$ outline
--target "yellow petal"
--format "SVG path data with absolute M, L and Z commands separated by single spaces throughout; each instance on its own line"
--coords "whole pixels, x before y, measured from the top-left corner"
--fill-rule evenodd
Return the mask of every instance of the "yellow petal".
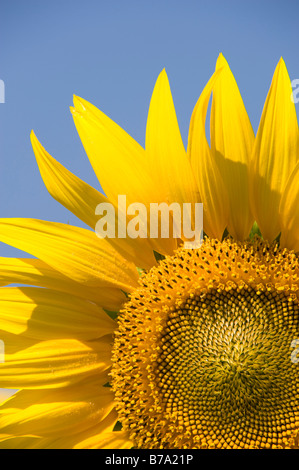
M 280 59 L 275 71 L 270 89 L 264 107 L 254 147 L 251 174 L 251 196 L 252 211 L 264 238 L 271 241 L 277 237 L 280 232 L 279 219 L 279 206 L 281 197 L 287 181 L 297 161 L 297 155 L 298 127 L 295 106 L 290 98 L 292 91 L 290 79 L 284 61 Z
M 92 342 L 82 342 L 72 339 L 58 339 L 46 341 L 35 342 L 26 338 L 22 335 L 12 335 L 6 335 L 5 350 L 5 362 L 0 364 L 0 383 L 3 388 L 24 389 L 42 389 L 63 387 L 68 386 L 92 375 L 99 375 L 106 371 L 111 365 L 111 349 L 112 339 L 110 336 L 102 338 Z
M 106 195 L 113 204 L 117 205 L 119 195 L 126 195 L 128 205 L 140 202 L 146 206 L 149 224 L 149 204 L 155 202 L 160 203 L 165 202 L 165 195 L 156 172 L 150 170 L 144 149 L 115 123 L 106 116 L 97 108 L 81 98 L 74 97 L 75 108 L 71 108 L 75 124 L 87 154 L 97 175 Z M 152 249 L 166 255 L 171 254 L 177 247 L 177 240 L 172 238 L 162 239 L 151 238 L 148 233 L 149 243 Z
M 184 210 L 184 217 L 188 216 L 194 230 L 195 212 L 195 203 L 199 201 L 199 194 L 189 159 L 183 144 L 178 124 L 174 105 L 168 79 L 164 69 L 158 77 L 151 99 L 147 122 L 146 133 L 146 160 L 150 168 L 150 172 L 163 199 L 169 205 L 173 203 L 180 206 L 181 213 L 182 215 Z M 184 233 L 183 221 L 181 221 L 181 225 L 176 227 L 180 232 L 183 239 Z M 175 242 L 170 234 L 170 237 L 174 243 L 172 250 L 176 249 Z M 188 204 L 189 206 L 188 214 L 185 212 Z
M 119 195 L 126 196 L 128 206 L 135 203 L 143 203 L 147 210 L 147 221 L 149 224 L 149 204 L 156 202 L 164 202 L 164 193 L 160 191 L 161 185 L 155 183 L 156 179 L 152 177 L 148 168 L 145 150 L 121 128 L 93 105 L 78 97 L 74 97 L 75 108 L 71 108 L 74 121 L 82 143 L 103 189 L 109 200 L 117 207 Z M 177 245 L 175 240 L 150 238 L 149 234 L 147 240 L 140 243 L 149 243 L 153 250 L 166 254 L 172 254 Z
M 228 196 L 220 172 L 214 159 L 206 138 L 205 129 L 205 122 L 209 100 L 215 80 L 220 72 L 213 75 L 204 89 L 196 105 L 192 114 L 189 131 L 188 152 L 198 186 L 201 201 L 203 204 L 203 210 L 204 218 L 203 223 L 205 232 L 208 236 L 221 239 L 228 222 Z
M 6 434 L 0 434 L 0 449 L 10 450 L 21 449 L 45 449 L 45 443 L 47 439 L 40 440 L 39 438 L 31 435 L 24 437 L 16 437 L 12 435 Z
M 99 203 L 108 201 L 101 193 L 74 175 L 53 158 L 40 144 L 33 131 L 31 133 L 31 141 L 42 178 L 50 194 L 55 199 L 73 213 L 85 223 L 94 229 L 98 219 L 95 213 L 95 209 Z
M 134 264 L 128 262 L 104 239 L 99 239 L 94 232 L 73 226 L 33 219 L 0 219 L 0 241 L 9 244 L 38 258 L 72 279 L 89 287 L 117 287 L 124 290 L 129 291 L 137 284 L 138 274 Z
M 249 201 L 249 183 L 248 166 L 254 142 L 254 134 L 244 104 L 234 77 L 225 58 L 220 54 L 216 66 L 216 70 L 222 70 L 214 84 L 213 89 L 213 97 L 211 111 L 211 148 L 220 171 L 228 194 L 229 202 L 229 218 L 227 227 L 229 232 L 235 239 L 243 240 L 248 237 L 254 221 L 250 210 Z
M 280 242 L 282 246 L 299 253 L 299 203 L 298 205 L 299 197 L 299 161 L 290 176 L 283 192 L 280 204 L 279 211 L 281 234 Z
M 4 389 L 0 389 L 0 403 L 2 403 L 11 397 L 15 392 L 14 390 Z
M 190 161 L 186 153 L 182 140 L 178 124 L 174 105 L 167 75 L 164 69 L 158 77 L 152 96 L 148 115 L 146 131 L 146 152 L 152 174 L 157 176 L 161 188 L 164 192 L 164 202 L 195 203 L 198 199 L 198 192 L 191 168 Z
M 105 196 L 81 180 L 69 171 L 53 158 L 42 146 L 32 131 L 31 136 L 31 140 L 33 148 L 42 177 L 49 192 L 55 199 L 93 229 L 96 227 L 99 217 L 96 213 L 96 209 L 99 204 L 112 204 Z M 151 268 L 155 263 L 152 249 L 147 240 L 132 240 L 129 238 L 121 239 L 117 238 L 110 238 L 109 241 L 117 250 L 125 254 L 126 259 L 145 269 Z M 117 209 L 113 207 L 116 214 L 109 222 L 115 226 L 117 221 Z
M 113 333 L 116 327 L 116 323 L 99 307 L 92 303 L 83 299 L 48 289 L 43 289 L 32 287 L 26 287 L 20 288 L 16 287 L 0 288 L 0 322 L 1 328 L 4 332 L 1 336 L 3 341 L 5 341 L 5 332 L 23 336 L 40 340 L 58 338 L 72 338 L 82 340 L 89 340 Z
M 82 433 L 86 430 L 95 426 L 107 417 L 114 407 L 114 395 L 110 388 L 101 386 L 96 379 L 91 379 L 75 385 L 55 390 L 23 390 L 16 393 L 13 397 L 0 407 L 0 425 L 1 433 L 16 436 L 25 436 L 31 434 L 40 437 L 53 437 L 57 440 L 79 432 Z
M 128 204 L 135 202 L 149 203 L 155 201 L 155 194 L 153 181 L 146 170 L 145 151 L 139 144 L 114 122 L 98 109 L 86 101 L 78 97 L 74 97 L 74 104 L 75 108 L 71 108 L 74 121 L 81 140 L 95 172 L 105 193 L 111 202 L 116 206 L 118 202 L 118 195 L 126 195 L 128 199 Z
M 74 434 L 65 432 L 62 436 L 37 437 L 31 434 L 20 437 L 14 437 L 10 434 L 0 434 L 0 448 L 5 449 L 77 449 L 124 448 L 129 448 L 133 446 L 128 446 L 127 434 L 121 431 L 119 432 L 114 432 L 115 438 L 110 438 L 110 442 L 116 447 L 107 447 L 107 442 L 117 420 L 117 414 L 115 410 L 112 410 L 109 414 L 96 425 L 87 429 L 83 430 Z
M 127 449 L 133 447 L 133 443 L 129 439 L 128 432 L 122 431 L 112 431 L 118 419 L 118 415 L 114 409 L 99 425 L 94 427 L 93 429 L 89 429 L 84 435 L 78 436 L 78 441 L 72 445 L 73 448 L 78 449 Z
M 129 438 L 129 433 L 125 431 L 105 431 L 107 432 L 100 431 L 92 436 L 79 443 L 74 446 L 75 449 L 132 449 L 134 445 L 132 441 Z
M 33 285 L 52 289 L 66 293 L 92 301 L 100 305 L 104 308 L 111 311 L 118 311 L 123 303 L 126 301 L 126 297 L 120 289 L 110 287 L 89 287 L 72 280 L 39 259 L 32 259 L 28 258 L 21 259 L 0 257 L 0 285 L 17 284 Z

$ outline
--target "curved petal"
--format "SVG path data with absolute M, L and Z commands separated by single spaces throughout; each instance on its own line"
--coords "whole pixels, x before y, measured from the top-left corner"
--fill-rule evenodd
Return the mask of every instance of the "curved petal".
M 12 333 L 17 335 L 21 334 L 27 338 L 32 338 L 40 340 L 46 340 L 56 338 L 71 338 L 81 340 L 91 340 L 114 332 L 116 324 L 101 308 L 90 302 L 73 296 L 48 289 L 43 289 L 32 287 L 25 287 L 21 288 L 17 287 L 0 288 L 0 324 L 2 332 L 1 336 L 3 341 L 5 341 L 5 332 Z
M 179 128 L 168 79 L 165 69 L 159 74 L 152 96 L 148 115 L 146 131 L 146 152 L 152 174 L 157 175 L 160 188 L 165 192 L 164 199 L 165 202 L 192 203 L 199 201 L 199 195 L 192 171 L 189 158 L 188 158 L 184 147 Z
M 281 196 L 291 172 L 294 168 L 298 157 L 298 125 L 294 103 L 290 98 L 292 91 L 290 79 L 284 61 L 280 59 L 275 71 L 270 89 L 264 107 L 254 147 L 250 181 L 252 212 L 262 233 L 263 237 L 271 241 L 275 239 L 280 232 L 279 219 L 279 207 Z
M 48 442 L 48 439 L 44 439 L 42 440 L 35 436 L 30 435 L 23 437 L 16 437 L 12 435 L 8 434 L 0 434 L 0 449 L 10 450 L 23 449 L 46 449 L 45 443 Z
M 126 261 L 105 239 L 100 239 L 91 231 L 69 225 L 33 219 L 0 219 L 0 240 L 41 259 L 46 263 L 72 279 L 89 287 L 103 286 L 114 287 L 129 291 L 137 285 L 138 274 L 135 265 Z
M 213 97 L 211 111 L 211 149 L 217 162 L 228 194 L 230 210 L 229 209 L 228 231 L 236 240 L 242 240 L 247 239 L 254 221 L 250 210 L 249 197 L 249 183 L 248 166 L 254 142 L 254 133 L 235 79 L 225 59 L 221 53 L 216 63 L 216 70 L 222 70 L 214 84 L 213 89 Z
M 74 96 L 74 106 L 71 110 L 76 127 L 83 145 L 90 160 L 94 170 L 105 193 L 111 202 L 116 206 L 118 202 L 118 195 L 126 195 L 128 199 L 128 203 L 138 202 L 147 203 L 154 202 L 157 197 L 154 190 L 155 186 L 154 183 L 146 169 L 145 151 L 138 143 L 114 122 L 98 109 L 84 99 Z
M 118 415 L 116 410 L 112 410 L 105 420 L 104 420 L 92 429 L 89 429 L 88 432 L 83 435 L 78 436 L 77 442 L 73 444 L 73 448 L 78 449 L 123 449 L 132 448 L 133 446 L 132 442 L 129 440 L 128 433 L 123 431 L 113 431 L 118 419 Z
M 155 184 L 156 180 L 149 172 L 145 150 L 121 128 L 98 109 L 87 101 L 75 96 L 74 101 L 74 106 L 71 110 L 76 127 L 83 145 L 105 193 L 114 206 L 118 207 L 118 196 L 126 196 L 127 205 L 141 203 L 146 207 L 148 217 L 150 204 L 164 202 L 164 193 L 160 189 L 160 184 Z M 149 243 L 153 250 L 170 255 L 177 246 L 175 239 L 149 238 Z
M 0 389 L 0 404 L 1 404 L 5 401 L 9 399 L 15 392 L 14 390 L 8 389 Z
M 74 339 L 59 339 L 37 342 L 30 340 L 21 335 L 12 335 L 6 335 L 5 348 L 5 362 L 0 364 L 0 383 L 3 388 L 24 389 L 42 389 L 64 387 L 68 386 L 94 374 L 99 375 L 107 370 L 111 365 L 111 351 L 112 337 L 101 338 L 96 341 L 84 343 Z
M 280 242 L 281 246 L 299 252 L 299 177 L 299 162 L 298 162 L 288 180 L 280 202 L 279 212 L 281 233 L 281 237 Z
M 129 438 L 129 433 L 125 431 L 106 431 L 96 430 L 94 435 L 84 440 L 78 444 L 73 447 L 76 449 L 133 449 L 134 444 Z
M 51 436 L 41 437 L 35 436 L 31 434 L 22 437 L 20 436 L 15 437 L 9 434 L 0 434 L 0 448 L 5 449 L 79 449 L 126 448 L 133 447 L 127 438 L 127 434 L 121 431 L 117 432 L 113 432 L 113 429 L 117 420 L 117 414 L 115 410 L 112 410 L 109 414 L 96 425 L 75 434 L 70 434 L 66 433 L 62 436 L 56 437 Z M 116 436 L 113 438 L 113 433 Z
M 196 105 L 192 114 L 190 125 L 188 147 L 188 153 L 191 159 L 192 166 L 198 186 L 201 200 L 203 204 L 204 224 L 204 230 L 207 235 L 213 238 L 221 239 L 228 222 L 228 196 L 222 178 L 207 141 L 205 131 L 205 123 L 207 110 L 212 88 L 219 73 L 213 75 L 204 89 Z
M 73 296 L 83 298 L 96 303 L 108 310 L 113 311 L 118 311 L 123 303 L 126 301 L 126 297 L 120 289 L 112 287 L 88 287 L 69 278 L 42 261 L 38 259 L 22 258 L 24 259 L 0 257 L 0 285 L 17 284 L 33 285 L 51 289 L 69 294 Z
M 46 187 L 53 198 L 77 216 L 81 220 L 89 226 L 94 229 L 98 218 L 94 212 L 98 204 L 108 200 L 98 191 L 74 175 L 53 158 L 42 146 L 32 130 L 30 138 L 39 169 Z

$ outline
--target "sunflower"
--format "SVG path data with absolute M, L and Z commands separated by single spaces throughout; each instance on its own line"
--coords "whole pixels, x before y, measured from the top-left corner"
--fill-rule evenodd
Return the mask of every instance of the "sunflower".
M 183 145 L 165 69 L 158 77 L 149 107 L 144 149 L 121 128 L 90 103 L 76 96 L 71 110 L 78 133 L 105 195 L 83 182 L 50 156 L 32 133 L 31 140 L 41 175 L 50 194 L 92 229 L 85 229 L 64 224 L 31 219 L 1 219 L 0 240 L 30 254 L 33 258 L 1 258 L 1 339 L 5 345 L 5 362 L 0 364 L 1 387 L 20 390 L 0 406 L 0 447 L 5 448 L 275 448 L 299 447 L 299 366 L 292 358 L 294 340 L 299 338 L 298 280 L 299 276 L 299 206 L 297 200 L 299 188 L 298 124 L 287 70 L 282 58 L 277 65 L 255 137 L 236 82 L 224 57 L 219 55 L 214 73 L 201 94 L 191 117 L 187 152 Z M 174 238 L 98 238 L 94 230 L 98 217 L 94 210 L 101 201 L 111 203 L 117 212 L 118 194 L 126 194 L 128 202 L 203 203 L 205 239 L 199 248 L 187 249 L 181 240 Z M 211 95 L 210 142 L 206 136 L 206 121 Z M 13 283 L 22 287 L 8 287 Z

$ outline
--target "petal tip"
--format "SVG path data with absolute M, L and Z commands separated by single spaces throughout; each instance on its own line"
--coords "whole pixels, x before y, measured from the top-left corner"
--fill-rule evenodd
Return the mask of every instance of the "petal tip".
M 165 66 L 160 73 L 157 80 L 157 84 L 159 82 L 165 82 L 169 83 L 167 74 Z
M 30 134 L 30 138 L 31 144 L 33 148 L 35 155 L 37 155 L 37 152 L 35 152 L 41 148 L 43 149 L 43 148 L 41 144 L 38 139 L 33 130 L 32 130 Z

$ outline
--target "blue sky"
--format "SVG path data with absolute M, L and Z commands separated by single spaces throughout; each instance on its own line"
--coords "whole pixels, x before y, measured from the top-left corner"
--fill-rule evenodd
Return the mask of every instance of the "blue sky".
M 213 72 L 218 53 L 222 52 L 228 61 L 237 81 L 255 132 L 278 59 L 284 57 L 291 79 L 299 78 L 298 32 L 299 4 L 296 0 L 274 1 L 257 1 L 147 0 L 53 0 L 49 2 L 37 0 L 2 0 L 0 10 L 0 79 L 5 81 L 5 103 L 0 105 L 0 217 L 30 217 L 61 222 L 82 225 L 76 218 L 52 199 L 41 180 L 30 143 L 29 135 L 32 128 L 49 152 L 65 166 L 90 184 L 99 187 L 79 139 L 69 109 L 72 104 L 72 95 L 76 94 L 92 102 L 124 128 L 143 145 L 145 134 L 146 118 L 151 94 L 158 74 L 165 66 L 170 82 L 183 139 L 186 144 L 190 117 L 194 106 L 205 84 Z M 0 256 L 13 256 L 21 253 L 0 243 Z

